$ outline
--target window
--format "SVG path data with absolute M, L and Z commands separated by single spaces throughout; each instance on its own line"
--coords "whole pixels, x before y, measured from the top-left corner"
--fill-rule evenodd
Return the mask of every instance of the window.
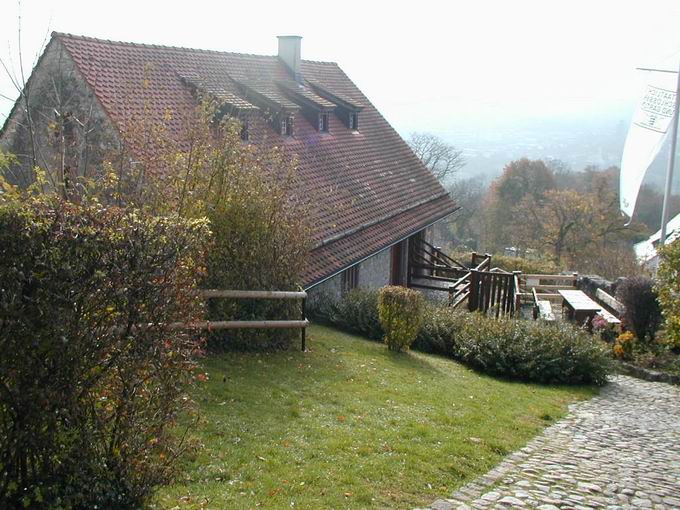
M 359 265 L 355 265 L 345 270 L 342 274 L 342 292 L 345 293 L 349 292 L 349 291 L 358 287 L 359 279 Z
M 293 118 L 289 116 L 285 116 L 280 121 L 280 134 L 283 136 L 292 136 L 293 132 Z
M 350 130 L 357 131 L 358 129 L 358 113 L 354 112 L 349 112 L 348 115 L 348 126 Z
M 318 128 L 319 132 L 328 132 L 329 130 L 329 114 L 327 113 L 320 113 L 318 117 Z

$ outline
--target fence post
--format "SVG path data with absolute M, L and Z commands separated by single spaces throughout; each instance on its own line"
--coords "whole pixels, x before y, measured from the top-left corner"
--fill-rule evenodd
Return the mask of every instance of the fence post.
M 468 307 L 469 311 L 473 311 L 477 310 L 478 306 L 479 294 L 479 272 L 475 269 L 470 270 L 470 292 L 468 300 Z
M 523 273 L 520 271 L 513 271 L 513 280 L 514 306 L 513 315 L 519 316 L 521 313 L 521 305 L 520 286 L 519 288 L 520 282 L 520 275 Z
M 301 331 L 301 348 L 302 352 L 306 352 L 306 328 L 302 326 Z M 306 320 L 306 298 L 302 298 L 301 303 L 301 320 L 304 321 Z
M 450 308 L 453 304 L 453 294 L 454 296 L 453 286 L 449 286 L 448 289 L 448 305 Z
M 573 287 L 577 289 L 579 288 L 578 283 L 578 272 L 574 272 L 573 275 Z

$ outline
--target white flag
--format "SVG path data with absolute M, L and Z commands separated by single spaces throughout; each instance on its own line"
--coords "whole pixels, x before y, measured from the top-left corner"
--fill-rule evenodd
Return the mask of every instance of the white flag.
M 620 175 L 620 210 L 632 218 L 640 187 L 646 172 L 656 157 L 665 139 L 673 115 L 676 92 L 676 75 L 670 73 L 648 72 L 649 77 L 643 96 L 636 109 L 625 143 L 622 159 Z

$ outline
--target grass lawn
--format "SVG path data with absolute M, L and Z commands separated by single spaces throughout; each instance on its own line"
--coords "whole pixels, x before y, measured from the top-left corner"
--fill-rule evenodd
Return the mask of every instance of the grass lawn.
M 154 506 L 162 508 L 299 508 L 303 509 L 340 508 L 409 508 L 430 503 L 491 468 L 506 454 L 524 445 L 535 433 L 564 414 L 567 403 L 592 396 L 596 389 L 579 387 L 548 387 L 508 382 L 482 376 L 446 358 L 412 352 L 405 354 L 388 353 L 384 345 L 314 325 L 308 335 L 311 353 L 289 352 L 269 354 L 229 354 L 207 358 L 202 364 L 210 379 L 200 384 L 195 394 L 202 418 L 189 434 L 199 446 L 184 466 L 177 484 L 161 489 Z

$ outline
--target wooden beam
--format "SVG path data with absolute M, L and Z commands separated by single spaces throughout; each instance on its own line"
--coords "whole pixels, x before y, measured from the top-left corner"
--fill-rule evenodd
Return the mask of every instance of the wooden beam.
M 575 280 L 575 275 L 559 275 L 537 274 L 522 274 L 522 279 L 537 279 L 542 280 L 540 279 L 551 280 L 571 280 L 571 281 Z
M 171 323 L 167 326 L 170 329 L 216 330 L 237 329 L 275 329 L 298 328 L 306 328 L 309 324 L 309 320 L 264 320 L 242 321 L 199 321 L 191 323 L 183 323 L 179 322 Z
M 267 291 L 245 290 L 224 290 L 211 289 L 201 291 L 204 298 L 226 298 L 249 299 L 303 299 L 307 297 L 307 293 L 304 291 Z

